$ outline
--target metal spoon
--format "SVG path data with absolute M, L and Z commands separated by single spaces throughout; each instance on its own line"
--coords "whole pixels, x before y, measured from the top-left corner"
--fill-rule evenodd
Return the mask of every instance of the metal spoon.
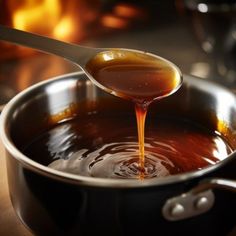
M 127 98 L 126 94 L 117 93 L 112 89 L 96 80 L 94 77 L 86 67 L 91 60 L 98 57 L 101 65 L 101 61 L 105 63 L 108 60 L 114 60 L 124 58 L 124 55 L 131 53 L 137 55 L 141 58 L 144 57 L 149 59 L 151 63 L 156 60 L 162 61 L 175 71 L 176 75 L 176 82 L 173 87 L 173 90 L 164 96 L 167 96 L 174 92 L 179 88 L 182 83 L 182 76 L 180 70 L 172 63 L 163 58 L 156 56 L 156 55 L 137 50 L 114 48 L 93 48 L 81 46 L 64 42 L 50 38 L 15 29 L 0 25 L 0 40 L 8 41 L 15 44 L 22 45 L 28 47 L 51 54 L 59 56 L 68 60 L 74 63 L 81 68 L 90 79 L 99 87 L 108 92 L 120 97 Z M 153 100 L 162 97 L 157 92 L 155 97 L 155 89 L 152 88 L 152 93 L 154 93 Z

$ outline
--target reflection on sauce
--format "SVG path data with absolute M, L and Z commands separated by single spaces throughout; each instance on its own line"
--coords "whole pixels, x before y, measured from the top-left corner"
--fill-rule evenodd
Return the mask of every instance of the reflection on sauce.
M 55 169 L 75 174 L 87 176 L 109 178 L 132 178 L 136 179 L 140 177 L 140 173 L 138 144 L 136 138 L 136 130 L 135 121 L 132 117 L 128 116 L 123 117 L 123 114 L 112 116 L 112 114 L 99 114 L 86 115 L 63 122 L 52 128 L 38 137 L 25 147 L 24 153 L 34 160 Z M 209 165 L 215 164 L 228 156 L 233 151 L 225 140 L 216 133 L 203 127 L 189 121 L 178 119 L 175 117 L 163 118 L 159 117 L 157 118 L 149 118 L 146 130 L 145 149 L 145 160 L 143 172 L 143 178 L 147 178 L 162 177 L 201 169 Z
M 103 86 L 107 91 L 120 97 L 128 99 L 140 104 L 149 103 L 164 96 L 167 96 L 176 91 L 179 87 L 182 80 L 180 72 L 174 64 L 162 58 L 152 56 L 148 54 L 135 52 L 114 50 L 106 52 L 100 53 L 87 63 L 86 69 L 93 77 L 98 84 Z
M 134 51 L 116 50 L 112 50 L 114 51 L 102 52 L 88 62 L 86 66 L 87 71 L 91 74 L 97 84 L 107 91 L 120 97 L 125 98 L 134 102 L 136 114 L 138 131 L 139 147 L 139 161 L 140 179 L 143 179 L 145 166 L 144 134 L 145 124 L 145 119 L 149 105 L 153 100 L 165 97 L 176 91 L 179 87 L 182 81 L 181 74 L 175 65 L 162 58 L 143 53 L 139 53 Z

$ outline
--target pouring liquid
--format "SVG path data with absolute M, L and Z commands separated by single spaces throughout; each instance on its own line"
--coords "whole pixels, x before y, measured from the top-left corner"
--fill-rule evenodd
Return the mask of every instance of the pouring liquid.
M 149 105 L 156 99 L 160 99 L 171 94 L 177 90 L 181 83 L 181 76 L 178 70 L 170 63 L 160 58 L 154 58 L 147 55 L 139 55 L 135 53 L 114 51 L 120 55 L 99 54 L 87 64 L 87 69 L 96 80 L 95 83 L 104 86 L 105 90 L 118 96 L 134 102 L 137 126 L 135 124 L 135 119 L 128 113 L 116 113 L 91 112 L 86 115 L 59 123 L 25 146 L 23 152 L 34 160 L 57 170 L 89 177 L 138 179 L 162 177 L 191 171 L 195 171 L 216 163 L 227 157 L 232 151 L 231 147 L 220 135 L 213 131 L 192 122 L 174 117 L 147 117 Z M 144 132 L 146 117 L 148 121 L 147 131 Z M 138 131 L 138 143 L 137 140 L 137 129 Z M 107 105 L 112 108 L 112 104 Z
M 57 124 L 37 137 L 25 146 L 23 152 L 32 159 L 42 164 L 57 170 L 82 176 L 107 178 L 137 179 L 142 177 L 146 179 L 163 177 L 198 170 L 210 165 L 212 165 L 226 158 L 232 151 L 230 145 L 218 134 L 194 122 L 175 117 L 166 117 L 156 115 L 148 116 L 147 120 L 145 136 L 145 159 L 144 168 L 140 174 L 140 156 L 138 151 L 137 132 L 135 117 L 128 112 L 111 114 L 113 112 L 94 112 Z M 109 110 L 112 109 L 112 104 L 108 104 Z
M 135 175 L 124 175 L 127 177 L 139 176 L 140 180 L 145 177 L 162 176 L 168 173 L 167 163 L 171 163 L 170 156 L 155 148 L 151 150 L 154 151 L 155 161 L 147 155 L 145 150 L 144 133 L 145 120 L 149 104 L 154 100 L 162 98 L 171 94 L 179 88 L 182 82 L 181 74 L 177 68 L 173 64 L 162 58 L 146 53 L 124 49 L 105 50 L 101 49 L 94 49 L 73 45 L 36 35 L 2 26 L 0 25 L 1 39 L 13 43 L 22 45 L 57 55 L 67 59 L 79 65 L 85 72 L 98 86 L 111 93 L 117 96 L 131 100 L 135 103 L 135 107 L 137 120 L 139 142 L 139 148 L 138 169 L 137 166 L 137 157 L 130 158 L 129 152 L 133 142 L 123 145 L 121 141 L 115 144 L 115 150 L 118 150 L 118 172 L 114 172 L 118 176 L 124 176 L 122 173 L 126 172 L 126 167 Z M 107 159 L 107 155 L 111 161 L 114 156 L 114 150 L 109 154 L 108 150 L 97 153 L 98 157 L 91 155 L 89 151 L 78 156 L 74 156 L 73 152 L 68 154 L 66 158 L 62 156 L 68 151 L 66 143 L 72 143 L 70 139 L 81 135 L 76 136 L 77 131 L 65 137 L 63 135 L 58 140 L 56 134 L 55 140 L 51 138 L 51 133 L 49 132 L 49 140 L 44 141 L 39 138 L 35 142 L 43 143 L 48 149 L 48 154 L 44 159 L 44 155 L 40 156 L 34 152 L 40 144 L 32 148 L 33 153 L 31 157 L 41 163 L 45 163 L 45 159 L 53 161 L 51 168 L 67 167 L 63 171 L 68 171 L 67 165 L 71 160 L 75 162 L 80 161 L 82 157 L 87 156 L 92 157 L 92 161 L 89 165 L 91 168 Z M 170 145 L 162 142 L 158 142 L 158 146 L 168 147 L 175 153 L 176 148 L 182 151 L 181 147 L 182 143 L 177 142 L 179 146 L 173 144 L 171 139 Z M 55 153 L 61 153 L 62 155 L 55 155 L 59 158 L 56 160 L 54 154 L 50 152 L 51 147 L 57 147 L 56 141 L 63 145 L 59 145 L 58 149 Z M 109 172 L 105 176 L 112 176 L 112 170 L 116 169 L 117 160 L 111 165 L 113 168 L 108 168 Z M 217 147 L 210 156 L 208 160 L 214 159 L 218 149 Z M 58 161 L 63 165 L 60 167 L 54 165 L 54 161 Z M 94 176 L 99 176 L 103 171 L 98 172 L 90 175 Z M 125 155 L 124 159 L 120 160 L 121 154 L 121 150 Z M 63 159 L 67 159 L 70 157 L 69 161 L 64 164 Z M 155 175 L 150 174 L 150 169 L 154 171 Z M 85 56 L 80 58 L 77 53 Z M 210 144 L 214 141 L 210 139 Z M 175 154 L 172 159 L 176 159 Z M 161 136 L 159 132 L 157 137 Z M 89 57 L 93 58 L 88 61 Z M 128 149 L 124 148 L 128 145 Z M 182 138 L 180 134 L 178 137 Z
M 175 92 L 179 87 L 181 83 L 181 75 L 178 69 L 171 63 L 160 57 L 154 57 L 148 54 L 142 54 L 137 52 L 123 51 L 110 51 L 110 54 L 106 53 L 101 53 L 88 62 L 86 68 L 96 81 L 106 90 L 120 97 L 125 98 L 134 102 L 137 122 L 139 150 L 139 169 L 140 173 L 139 178 L 143 179 L 145 175 L 145 131 L 145 119 L 148 111 L 148 107 L 153 100 L 165 97 Z

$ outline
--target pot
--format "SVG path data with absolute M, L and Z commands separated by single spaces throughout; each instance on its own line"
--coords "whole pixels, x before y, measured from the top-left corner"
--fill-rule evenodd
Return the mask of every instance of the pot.
M 230 232 L 236 223 L 236 199 L 234 194 L 223 189 L 236 190 L 235 176 L 236 160 L 234 152 L 225 159 L 215 164 L 196 171 L 160 178 L 147 179 L 142 181 L 133 179 L 118 179 L 96 178 L 76 175 L 55 170 L 41 164 L 24 155 L 21 150 L 23 145 L 36 137 L 40 132 L 64 118 L 75 115 L 73 109 L 67 110 L 72 104 L 76 104 L 80 107 L 79 112 L 110 112 L 114 113 L 124 111 L 130 112 L 133 117 L 133 104 L 108 94 L 95 87 L 86 77 L 83 73 L 74 73 L 55 78 L 30 87 L 13 98 L 5 107 L 1 115 L 1 137 L 6 150 L 6 158 L 9 190 L 12 203 L 16 213 L 23 223 L 36 235 L 143 235 L 151 234 L 156 235 L 225 235 Z M 156 112 L 169 115 L 176 115 L 191 119 L 231 137 L 233 147 L 236 147 L 236 96 L 228 90 L 218 85 L 189 76 L 184 76 L 184 83 L 181 89 L 175 94 L 154 104 L 151 109 L 151 114 Z M 103 101 L 108 101 L 113 106 L 104 106 Z

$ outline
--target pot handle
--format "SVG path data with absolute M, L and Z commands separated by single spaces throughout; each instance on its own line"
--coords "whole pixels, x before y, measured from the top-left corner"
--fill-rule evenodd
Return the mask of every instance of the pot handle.
M 236 181 L 232 180 L 217 178 L 210 178 L 202 181 L 195 187 L 188 192 L 182 194 L 178 196 L 168 199 L 165 203 L 162 209 L 162 213 L 165 219 L 171 221 L 175 221 L 189 218 L 206 212 L 211 209 L 214 204 L 214 200 L 215 198 L 212 189 L 230 190 L 236 192 Z
M 190 191 L 194 194 L 197 194 L 204 191 L 211 189 L 215 189 L 228 190 L 235 192 L 236 192 L 236 181 L 234 180 L 225 179 L 219 178 L 209 178 L 204 180 L 198 185 Z

